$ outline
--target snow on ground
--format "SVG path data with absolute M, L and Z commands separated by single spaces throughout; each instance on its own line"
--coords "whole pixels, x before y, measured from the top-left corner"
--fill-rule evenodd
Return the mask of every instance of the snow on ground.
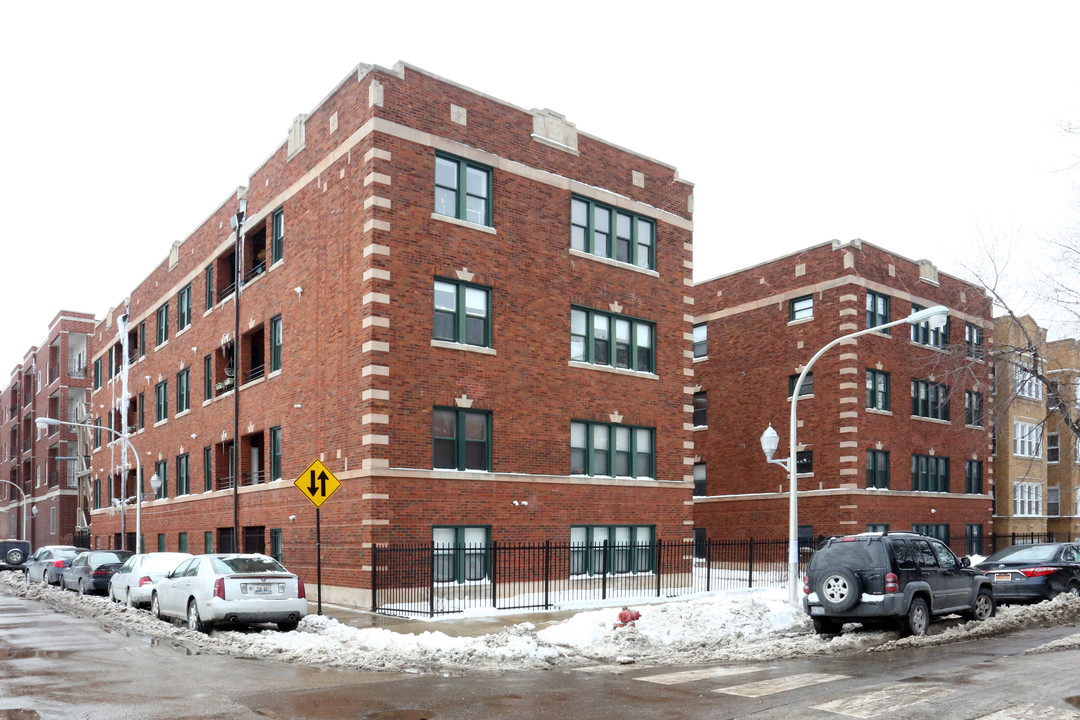
M 84 597 L 52 587 L 26 583 L 21 574 L 0 572 L 0 589 L 45 604 L 56 610 L 93 619 L 110 630 L 134 633 L 187 647 L 199 652 L 352 669 L 455 674 L 595 665 L 636 663 L 662 665 L 760 661 L 850 652 L 879 652 L 904 647 L 929 646 L 993 636 L 1030 628 L 1080 625 L 1080 599 L 1065 596 L 1037 605 L 999 608 L 997 616 L 981 623 L 950 620 L 932 625 L 930 636 L 900 639 L 896 631 L 859 629 L 851 624 L 843 635 L 830 639 L 816 636 L 807 617 L 787 603 L 785 589 L 727 591 L 662 603 L 644 601 L 632 604 L 643 616 L 631 626 L 614 628 L 620 607 L 583 610 L 563 622 L 537 630 L 532 623 L 509 624 L 501 631 L 477 637 L 453 637 L 441 632 L 399 633 L 381 628 L 354 628 L 326 616 L 308 615 L 296 632 L 219 630 L 204 635 L 154 618 L 145 610 L 130 609 L 101 597 Z M 1079 635 L 1042 646 L 1041 651 L 1080 646 Z

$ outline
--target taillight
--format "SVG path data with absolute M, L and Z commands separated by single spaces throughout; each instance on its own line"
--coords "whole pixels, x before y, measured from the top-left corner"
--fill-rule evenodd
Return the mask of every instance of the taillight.
M 298 597 L 301 599 L 306 599 L 306 591 L 304 583 L 302 579 L 297 578 L 298 586 Z
M 220 599 L 225 600 L 225 587 L 224 578 L 217 578 L 214 585 L 214 596 Z
M 93 576 L 107 576 L 111 574 L 109 570 L 102 570 L 94 570 L 92 573 Z
M 63 568 L 64 566 L 64 561 L 62 560 L 54 560 L 53 565 L 53 567 L 59 568 Z
M 858 538 L 854 536 L 846 536 L 842 538 L 841 538 L 840 542 L 853 542 L 858 541 Z
M 144 576 L 139 579 L 138 583 L 139 587 L 144 587 L 142 586 L 153 584 L 153 580 L 148 576 Z
M 1057 572 L 1058 568 L 1052 567 L 1033 567 L 1029 568 L 1023 568 L 1018 571 L 1027 577 L 1038 577 L 1050 575 Z
M 893 593 L 898 592 L 899 588 L 897 575 L 890 572 L 885 575 L 885 593 Z

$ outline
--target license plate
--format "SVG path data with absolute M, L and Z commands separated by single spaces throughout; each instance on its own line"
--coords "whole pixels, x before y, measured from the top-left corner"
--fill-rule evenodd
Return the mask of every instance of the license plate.
M 995 574 L 993 578 L 993 582 L 1008 582 L 1012 580 L 1012 576 L 1011 573 L 1003 573 L 999 574 Z
M 810 606 L 810 615 L 825 615 L 825 608 L 822 606 Z
M 267 595 L 272 593 L 272 586 L 268 585 L 258 585 L 254 587 L 254 594 L 259 595 Z

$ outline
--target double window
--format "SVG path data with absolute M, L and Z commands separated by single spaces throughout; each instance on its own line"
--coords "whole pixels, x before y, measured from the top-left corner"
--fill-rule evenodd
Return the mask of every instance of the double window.
M 157 325 L 156 346 L 160 346 L 166 343 L 169 339 L 168 318 L 169 314 L 168 302 L 157 309 Z
M 480 225 L 492 226 L 492 209 L 491 204 L 492 172 L 490 168 L 459 158 L 439 154 L 435 160 L 435 213 Z
M 617 424 L 577 421 L 571 424 L 571 454 L 570 473 L 576 475 L 655 478 L 654 429 Z
M 965 492 L 971 494 L 982 494 L 982 476 L 983 474 L 982 461 L 976 460 L 967 460 L 965 464 Z
M 587 199 L 574 196 L 572 200 L 571 217 L 571 248 L 580 251 L 649 269 L 655 269 L 655 225 L 652 220 Z
M 156 403 L 155 422 L 160 422 L 167 419 L 168 415 L 167 402 L 167 381 L 162 381 L 156 385 L 155 392 Z
M 869 328 L 887 324 L 890 320 L 890 297 L 872 291 L 868 291 L 866 297 L 866 327 Z M 881 331 L 888 334 L 888 329 Z
M 983 340 L 983 329 L 980 327 L 971 323 L 965 323 L 965 345 L 967 358 L 981 359 L 984 355 Z
M 490 561 L 490 527 L 453 526 L 453 527 L 433 527 L 432 536 L 434 555 L 434 581 L 439 582 L 452 582 L 479 581 L 488 578 Z
M 186 368 L 178 373 L 177 378 L 177 414 L 190 410 L 190 369 Z
M 190 325 L 191 321 L 192 301 L 192 287 L 190 283 L 179 291 L 177 298 L 178 304 L 178 321 L 177 332 L 181 331 Z
M 654 529 L 650 526 L 572 526 L 571 533 L 570 575 L 574 576 L 652 572 L 654 567 Z
M 949 400 L 948 389 L 946 385 L 925 380 L 917 380 L 913 379 L 911 384 L 912 416 L 949 421 Z
M 965 391 L 965 425 L 982 427 L 984 421 L 983 406 L 983 397 L 982 393 L 971 391 Z
M 655 328 L 651 322 L 590 309 L 574 307 L 571 312 L 571 360 L 644 372 L 654 372 L 654 350 Z
M 813 318 L 813 295 L 807 295 L 792 299 L 789 303 L 789 321 L 795 321 L 809 319 Z
M 1014 366 L 1014 383 L 1015 391 L 1018 396 L 1035 400 L 1041 400 L 1043 396 L 1043 388 L 1042 384 L 1035 374 L 1032 363 L 1022 363 Z
M 868 450 L 866 458 L 866 488 L 889 489 L 890 485 L 889 470 L 889 452 L 881 450 Z
M 488 288 L 452 280 L 436 279 L 434 283 L 434 309 L 433 336 L 435 340 L 485 347 L 492 347 L 491 292 Z
M 874 369 L 867 369 L 866 378 L 866 408 L 885 411 L 890 411 L 890 375 L 886 372 Z
M 1013 516 L 1042 516 L 1042 485 L 1034 482 L 1015 482 L 1013 486 Z
M 436 407 L 433 412 L 433 467 L 437 469 L 447 469 L 491 471 L 491 417 L 489 412 L 484 411 Z
M 803 382 L 799 389 L 799 397 L 814 395 L 813 377 L 813 373 L 811 372 L 804 377 Z M 795 390 L 795 386 L 799 378 L 799 374 L 794 374 L 789 376 L 789 381 L 788 398 L 794 397 Z
M 1038 424 L 1021 421 L 1014 421 L 1014 455 L 1021 457 L 1041 458 L 1042 454 L 1041 444 L 1042 438 L 1042 427 Z
M 948 319 L 942 328 L 932 328 L 928 320 L 911 326 L 911 341 L 918 344 L 941 348 L 943 348 L 948 344 L 949 328 L 949 323 Z M 912 314 L 927 309 L 920 305 L 912 304 Z
M 941 492 L 949 492 L 949 457 L 913 454 L 911 467 L 912 491 Z

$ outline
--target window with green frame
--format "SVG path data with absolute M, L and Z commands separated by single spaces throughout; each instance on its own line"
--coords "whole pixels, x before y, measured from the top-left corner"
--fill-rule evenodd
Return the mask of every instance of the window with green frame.
M 866 374 L 866 408 L 882 411 L 890 411 L 890 373 L 868 367 Z
M 205 310 L 211 310 L 214 305 L 215 294 L 214 287 L 214 266 L 211 264 L 206 267 L 204 272 L 205 288 Z
M 972 494 L 982 494 L 982 476 L 983 474 L 982 461 L 968 459 L 965 464 L 965 492 Z
M 807 295 L 791 299 L 789 303 L 789 322 L 791 322 L 813 318 L 813 295 Z
M 96 390 L 102 388 L 102 362 L 100 357 L 94 361 L 93 378 L 93 389 Z
M 802 384 L 799 389 L 799 397 L 810 396 L 814 395 L 813 377 L 813 373 L 809 371 L 804 378 Z M 794 397 L 795 386 L 798 380 L 799 374 L 793 374 L 789 376 L 789 383 L 788 398 Z
M 160 422 L 167 419 L 168 414 L 167 405 L 167 380 L 156 384 L 155 393 L 155 398 L 156 402 L 155 411 L 155 422 Z
M 279 562 L 283 562 L 283 540 L 282 531 L 279 527 L 278 529 L 272 528 L 270 531 L 270 556 Z
M 145 428 L 145 398 L 144 393 L 139 393 L 138 398 L 138 429 L 141 430 Z
M 181 331 L 191 324 L 192 296 L 192 285 L 189 283 L 179 291 L 177 299 L 178 321 L 177 332 Z
M 441 407 L 435 407 L 433 411 L 433 468 L 439 469 L 491 471 L 491 417 L 488 411 Z
M 176 486 L 176 495 L 178 496 L 190 494 L 189 455 L 185 453 L 177 457 L 176 462 L 177 471 Z
M 492 334 L 491 289 L 481 286 L 437 277 L 434 282 L 434 305 L 433 338 L 442 341 L 484 347 L 492 347 Z
M 575 475 L 655 478 L 654 429 L 627 425 L 582 421 L 572 421 L 571 425 L 570 474 Z
M 888 532 L 889 528 L 889 524 L 885 523 L 868 523 L 866 526 L 866 532 L 874 532 L 879 533 Z
M 281 426 L 270 427 L 270 481 L 282 479 L 281 458 Z
M 867 450 L 866 461 L 866 488 L 889 489 L 890 485 L 890 460 L 888 451 L 878 450 Z
M 622 526 L 591 525 L 587 526 L 572 526 L 570 530 L 570 576 L 608 575 L 653 572 L 655 565 L 654 528 L 650 526 Z
M 178 552 L 188 552 L 188 532 L 179 532 L 178 535 Z
M 203 452 L 204 478 L 204 492 L 209 492 L 213 490 L 212 467 L 212 446 L 205 446 Z
M 867 291 L 866 298 L 866 327 L 871 328 L 886 324 L 890 322 L 890 300 L 889 296 L 872 291 Z M 885 329 L 879 332 L 889 334 L 889 329 Z
M 949 540 L 949 524 L 912 524 L 912 531 L 918 533 L 943 541 Z
M 101 417 L 95 419 L 93 425 L 93 438 L 94 448 L 97 449 L 101 447 L 102 430 L 101 432 L 102 424 Z
M 93 508 L 97 509 L 101 507 L 101 494 L 100 479 L 93 479 Z
M 571 307 L 571 336 L 570 359 L 575 361 L 651 373 L 655 372 L 655 326 L 652 322 L 587 308 Z
M 166 536 L 164 533 L 160 533 L 157 535 L 158 541 L 157 543 L 159 552 L 165 552 L 166 548 Z
M 279 208 L 273 212 L 271 219 L 272 235 L 271 260 L 271 264 L 283 260 L 284 225 L 284 213 L 283 208 Z
M 282 364 L 282 348 L 283 338 L 282 317 L 280 314 L 271 318 L 270 323 L 271 358 L 270 359 L 270 371 L 275 372 L 281 370 Z
M 490 557 L 490 526 L 435 526 L 432 531 L 434 558 L 434 582 L 459 583 L 484 580 L 489 577 Z
M 911 326 L 911 342 L 934 347 L 943 348 L 948 344 L 950 321 L 947 319 L 943 328 L 932 328 L 928 320 Z M 927 308 L 914 303 L 912 304 L 911 315 Z
M 156 461 L 155 471 L 160 481 L 160 485 L 155 495 L 156 499 L 164 499 L 168 497 L 167 466 L 167 460 Z
M 204 553 L 213 553 L 213 531 L 204 531 Z
M 140 358 L 146 356 L 146 320 L 142 320 L 139 325 L 139 348 Z
M 949 458 L 939 456 L 912 454 L 912 491 L 943 492 L 949 492 Z
M 204 356 L 204 400 L 212 400 L 214 389 L 213 375 L 212 354 Z
M 490 168 L 464 159 L 437 153 L 435 160 L 435 213 L 484 226 L 492 226 L 492 172 Z
M 181 413 L 190 409 L 190 368 L 186 368 L 177 374 L 177 413 Z
M 915 417 L 922 417 L 948 421 L 950 416 L 950 406 L 948 389 L 946 385 L 926 380 L 912 379 L 911 384 L 912 410 L 911 414 Z
M 164 304 L 157 309 L 157 325 L 156 346 L 160 346 L 166 343 L 169 338 L 168 320 L 169 312 L 168 303 Z
M 582 197 L 573 196 L 571 210 L 571 249 L 648 269 L 656 269 L 655 247 L 655 224 L 653 220 Z

